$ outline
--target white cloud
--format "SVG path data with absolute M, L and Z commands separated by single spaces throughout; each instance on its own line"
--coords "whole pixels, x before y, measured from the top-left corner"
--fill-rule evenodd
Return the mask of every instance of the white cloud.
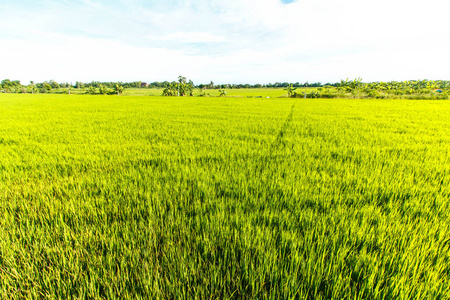
M 430 0 L 426 3 L 416 1 L 392 1 L 382 0 L 375 2 L 348 0 L 299 1 L 286 5 L 278 0 L 247 0 L 109 1 L 82 0 L 78 1 L 49 1 L 28 10 L 11 5 L 1 8 L 0 21 L 2 46 L 0 50 L 0 78 L 28 80 L 47 80 L 52 78 L 60 81 L 89 80 L 172 80 L 181 74 L 196 81 L 234 82 L 315 81 L 329 82 L 347 78 L 361 77 L 365 80 L 402 80 L 416 78 L 449 79 L 450 73 L 444 66 L 450 65 L 450 61 L 447 54 L 450 50 L 449 30 L 441 0 Z
M 218 43 L 226 41 L 222 36 L 218 36 L 210 33 L 200 32 L 187 32 L 179 31 L 181 32 L 176 32 L 165 35 L 151 35 L 147 36 L 150 40 L 165 41 L 172 41 L 174 40 L 179 41 L 182 43 Z

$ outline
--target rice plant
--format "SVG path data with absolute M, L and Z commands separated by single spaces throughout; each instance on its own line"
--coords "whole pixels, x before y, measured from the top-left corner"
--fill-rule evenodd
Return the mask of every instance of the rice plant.
M 250 299 L 448 299 L 450 294 L 450 103 L 446 101 L 307 99 L 187 98 L 112 96 L 0 94 L 0 297 L 6 299 L 39 298 Z

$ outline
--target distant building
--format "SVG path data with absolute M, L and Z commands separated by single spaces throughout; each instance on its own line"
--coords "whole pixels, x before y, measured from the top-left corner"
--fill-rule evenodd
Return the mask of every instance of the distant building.
M 144 82 L 141 83 L 141 88 L 145 88 L 149 86 L 149 84 Z

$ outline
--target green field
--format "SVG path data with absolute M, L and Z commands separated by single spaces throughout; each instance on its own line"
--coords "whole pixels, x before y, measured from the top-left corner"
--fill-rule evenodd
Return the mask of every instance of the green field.
M 240 89 L 226 89 L 227 97 L 236 98 L 280 98 L 285 98 L 288 96 L 286 90 L 282 88 L 242 88 Z M 123 96 L 162 96 L 164 88 L 126 88 L 123 92 Z M 204 92 L 206 97 L 219 97 L 220 94 L 219 89 L 206 89 L 201 92 Z M 89 93 L 89 89 L 71 89 L 71 95 L 85 95 Z M 299 93 L 305 92 L 309 92 L 317 90 L 317 88 L 298 88 L 296 91 Z M 60 89 L 52 91 L 52 93 L 63 94 L 68 94 L 68 88 L 60 88 Z M 199 96 L 201 93 L 199 89 L 193 89 L 193 96 Z
M 287 97 L 287 92 L 282 88 L 253 88 L 249 89 L 244 88 L 240 89 L 226 89 L 227 97 L 238 98 L 236 97 L 251 98 L 272 98 Z M 139 89 L 133 88 L 125 89 L 123 95 L 128 96 L 161 96 L 163 93 L 163 89 L 151 88 L 145 88 Z M 220 94 L 219 89 L 207 89 L 203 91 L 207 96 L 205 97 L 218 97 Z M 316 88 L 299 88 L 296 90 L 300 93 L 304 91 L 309 91 L 316 90 Z M 193 94 L 197 97 L 200 93 L 200 89 L 194 89 Z
M 0 94 L 0 298 L 57 298 L 228 299 L 450 299 L 450 101 L 364 100 L 265 98 L 174 97 Z

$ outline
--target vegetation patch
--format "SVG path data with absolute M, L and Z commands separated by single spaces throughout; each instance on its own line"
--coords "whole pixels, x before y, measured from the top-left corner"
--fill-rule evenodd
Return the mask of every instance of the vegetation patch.
M 102 97 L 90 95 L 0 94 L 0 299 L 38 298 L 253 299 L 446 299 L 450 293 L 450 155 L 450 102 L 394 100 L 272 98 L 268 99 L 203 97 Z

